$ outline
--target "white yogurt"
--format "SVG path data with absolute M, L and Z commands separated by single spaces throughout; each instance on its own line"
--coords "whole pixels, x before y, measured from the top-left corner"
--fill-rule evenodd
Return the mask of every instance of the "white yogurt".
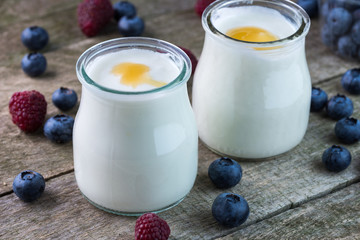
M 99 207 L 112 212 L 123 214 L 140 214 L 144 212 L 161 210 L 171 206 L 182 200 L 191 189 L 194 183 L 197 171 L 197 132 L 195 119 L 188 98 L 186 84 L 152 93 L 136 95 L 114 94 L 96 89 L 86 83 L 80 74 L 79 80 L 83 83 L 81 104 L 75 120 L 73 140 L 74 150 L 74 164 L 77 183 L 82 193 L 92 202 Z M 151 89 L 154 87 L 140 85 L 136 88 L 121 85 L 119 77 L 115 78 L 111 72 L 113 66 L 122 62 L 131 62 L 145 64 L 151 68 L 151 78 L 159 80 L 169 82 L 176 78 L 180 72 L 168 55 L 146 50 L 133 49 L 111 53 L 98 57 L 87 65 L 86 70 L 91 78 L 97 83 L 114 89 L 135 91 Z
M 296 27 L 287 20 L 278 11 L 268 8 L 257 6 L 243 6 L 243 7 L 219 9 L 213 17 L 213 25 L 221 32 L 225 33 L 229 30 L 234 28 L 250 26 L 262 28 L 274 34 L 280 38 L 285 38 L 291 35 L 296 31 Z
M 203 50 L 194 76 L 193 95 L 193 104 L 200 137 L 205 144 L 213 150 L 225 155 L 241 158 L 263 158 L 273 156 L 285 152 L 297 145 L 303 137 L 306 131 L 309 115 L 311 83 L 306 61 L 303 38 L 294 43 L 267 49 L 253 48 L 261 46 L 242 42 L 216 35 L 205 27 L 207 30 Z M 261 27 L 282 39 L 292 35 L 298 28 L 278 12 L 268 8 L 256 6 L 244 6 L 242 7 L 220 9 L 213 13 L 212 23 L 220 32 L 225 33 L 231 28 L 246 26 Z
M 171 61 L 169 61 L 168 55 L 159 53 L 150 50 L 130 49 L 111 53 L 98 57 L 95 61 L 91 62 L 87 68 L 88 75 L 99 84 L 105 87 L 122 91 L 144 91 L 156 88 L 157 87 L 149 84 L 141 84 L 135 87 L 123 84 L 121 82 L 123 75 L 112 74 L 112 69 L 116 66 L 123 63 L 141 64 L 149 67 L 148 75 L 156 81 L 167 84 L 178 76 L 180 71 L 176 65 Z

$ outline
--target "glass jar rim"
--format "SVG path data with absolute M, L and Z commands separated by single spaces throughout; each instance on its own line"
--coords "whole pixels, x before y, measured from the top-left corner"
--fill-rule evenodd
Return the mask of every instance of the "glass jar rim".
M 144 37 L 125 37 L 123 38 L 117 38 L 98 43 L 84 51 L 78 59 L 76 65 L 76 70 L 79 81 L 84 85 L 98 91 L 121 95 L 140 95 L 154 93 L 174 88 L 177 86 L 187 82 L 191 75 L 191 62 L 188 56 L 182 49 L 171 43 L 159 39 Z M 89 60 L 97 54 L 107 50 L 116 49 L 135 49 L 137 48 L 146 48 L 161 53 L 169 53 L 181 60 L 183 64 L 177 77 L 165 85 L 164 86 L 143 91 L 124 91 L 106 87 L 98 83 L 92 79 L 90 77 L 86 72 L 86 65 Z
M 249 45 L 252 47 L 265 47 L 269 46 L 273 47 L 285 44 L 289 44 L 305 37 L 310 29 L 310 18 L 304 9 L 295 3 L 291 1 L 287 0 L 242 0 L 217 0 L 208 6 L 204 11 L 202 15 L 202 24 L 205 30 L 205 31 L 213 33 L 216 36 L 220 38 L 230 40 L 232 41 Z M 212 20 L 212 13 L 217 10 L 222 8 L 237 3 L 242 3 L 249 5 L 254 5 L 254 3 L 262 3 L 271 4 L 292 10 L 295 14 L 301 16 L 301 24 L 294 33 L 289 36 L 274 41 L 262 42 L 253 42 L 236 39 L 228 36 L 219 30 L 213 25 Z

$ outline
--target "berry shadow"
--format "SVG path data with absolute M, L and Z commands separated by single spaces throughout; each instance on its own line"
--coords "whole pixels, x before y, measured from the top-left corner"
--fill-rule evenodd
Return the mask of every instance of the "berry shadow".
M 112 35 L 116 34 L 120 35 L 117 37 L 123 37 L 119 32 L 118 27 L 117 29 L 117 24 L 115 20 L 111 20 L 111 22 L 104 27 L 99 32 L 96 36 L 107 37 L 107 38 Z
M 316 159 L 316 160 L 312 162 L 312 168 L 318 172 L 323 172 L 323 173 L 327 172 L 327 171 L 323 163 L 322 164 L 322 159 L 320 155 L 319 159 Z
M 57 80 L 54 78 L 57 76 L 56 72 L 51 70 L 47 70 L 45 73 L 39 76 L 35 77 L 31 77 L 31 79 L 35 80 L 44 81 L 42 80 L 47 81 L 53 81 Z

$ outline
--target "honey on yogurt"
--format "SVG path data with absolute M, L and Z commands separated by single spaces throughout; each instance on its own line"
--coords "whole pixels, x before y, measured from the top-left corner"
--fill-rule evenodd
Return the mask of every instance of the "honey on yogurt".
M 97 58 L 96 61 L 90 63 L 88 67 L 88 75 L 102 86 L 117 90 L 133 92 L 138 91 L 145 91 L 165 86 L 167 84 L 172 80 L 176 78 L 179 73 L 178 67 L 167 59 L 167 56 L 163 56 L 163 54 L 148 50 L 132 49 L 128 49 L 104 55 Z
M 226 35 L 232 38 L 239 40 L 250 42 L 269 42 L 278 40 L 279 38 L 272 33 L 264 29 L 259 27 L 250 26 L 246 26 L 244 27 L 239 27 L 231 29 L 226 32 Z

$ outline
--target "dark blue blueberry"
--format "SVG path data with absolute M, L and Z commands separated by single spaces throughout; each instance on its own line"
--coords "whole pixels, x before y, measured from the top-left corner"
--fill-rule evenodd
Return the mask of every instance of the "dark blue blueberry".
M 347 144 L 351 144 L 359 141 L 360 139 L 360 123 L 358 119 L 348 117 L 346 118 L 341 119 L 336 123 L 335 128 L 335 134 L 340 141 Z
M 327 16 L 331 8 L 330 9 L 330 5 L 329 1 L 324 2 L 321 6 L 320 10 L 320 14 L 323 19 L 326 19 Z
M 44 73 L 46 69 L 47 65 L 47 62 L 45 57 L 40 53 L 29 53 L 24 56 L 21 62 L 21 65 L 24 72 L 28 75 L 32 77 L 35 77 L 40 75 Z
M 318 4 L 317 0 L 298 0 L 298 5 L 299 5 L 306 11 L 310 18 L 316 17 L 318 14 Z
M 352 39 L 355 43 L 359 45 L 360 43 L 360 20 L 356 21 L 353 25 L 351 29 L 351 35 Z
M 360 20 L 360 8 L 356 10 L 352 13 L 353 18 L 353 22 L 355 22 L 359 20 Z
M 69 110 L 75 106 L 77 102 L 77 95 L 75 91 L 74 90 L 62 87 L 60 87 L 60 88 L 54 91 L 52 95 L 52 100 L 53 104 L 61 110 L 65 111 Z
M 337 7 L 344 8 L 350 11 L 351 13 L 354 9 L 353 10 L 354 5 L 352 4 L 348 4 L 349 0 L 326 0 L 321 2 L 323 2 L 323 5 L 327 4 L 330 11 L 333 8 Z
M 216 187 L 221 188 L 229 188 L 235 186 L 241 180 L 242 174 L 242 169 L 240 165 L 235 161 L 231 159 L 226 157 L 223 157 L 216 160 L 211 163 L 208 169 L 208 175 L 213 183 L 214 183 Z
M 337 0 L 336 2 L 338 6 L 342 7 L 346 9 L 350 12 L 352 12 L 356 10 L 358 7 L 359 9 L 359 1 L 357 0 Z
M 352 16 L 350 12 L 343 8 L 337 7 L 332 9 L 331 9 L 326 19 L 326 22 L 329 26 L 331 30 L 334 35 L 339 36 L 344 34 L 350 29 L 352 21 Z
M 142 19 L 136 16 L 132 18 L 130 18 L 126 16 L 125 16 L 121 18 L 118 23 L 118 28 L 121 34 L 125 36 L 140 36 L 143 32 L 145 27 L 144 22 Z
M 328 170 L 334 172 L 339 172 L 345 169 L 350 165 L 351 161 L 351 155 L 349 151 L 346 148 L 341 146 L 333 145 L 333 146 L 325 150 L 322 156 L 322 161 L 325 165 Z
M 49 40 L 49 36 L 46 30 L 40 27 L 36 26 L 32 26 L 25 29 L 23 31 L 21 35 L 21 40 L 24 45 L 29 49 L 33 51 L 37 51 L 40 50 L 46 46 Z
M 71 116 L 65 115 L 56 115 L 47 120 L 44 126 L 44 135 L 49 139 L 57 143 L 64 143 L 68 142 L 72 140 L 72 134 L 74 122 L 74 120 Z
M 136 7 L 131 3 L 127 1 L 118 1 L 120 2 L 116 2 L 113 6 L 114 12 L 114 17 L 117 22 L 118 20 L 124 16 L 131 17 L 135 17 L 136 15 Z
M 350 35 L 347 35 L 340 37 L 337 44 L 338 49 L 338 53 L 342 56 L 352 58 L 356 58 L 358 53 L 357 48 L 358 50 L 357 45 L 352 39 Z
M 344 7 L 344 3 L 342 2 L 340 1 L 342 0 L 326 0 L 325 2 L 329 3 L 330 8 L 340 7 Z
M 325 23 L 322 27 L 321 30 L 321 38 L 323 43 L 328 47 L 334 50 L 336 49 L 337 43 L 337 36 L 335 35 L 334 34 L 328 24 Z
M 241 196 L 237 194 L 229 193 L 223 193 L 218 195 L 214 201 L 212 205 L 212 214 L 216 221 L 223 225 L 227 227 L 236 227 L 240 225 L 246 221 L 248 217 L 250 212 L 248 204 L 246 200 Z
M 34 171 L 28 170 L 22 172 L 16 176 L 13 182 L 13 190 L 16 195 L 22 200 L 26 202 L 30 202 L 35 200 L 39 198 L 41 196 L 44 191 L 45 187 L 45 181 L 42 175 Z
M 326 108 L 327 115 L 331 118 L 335 120 L 338 120 L 347 117 L 351 116 L 353 112 L 353 104 L 351 100 L 351 99 L 344 95 L 337 94 L 336 96 L 331 97 L 327 103 Z
M 326 92 L 320 88 L 312 87 L 311 102 L 311 106 L 310 110 L 313 112 L 318 112 L 322 110 L 325 106 L 327 102 L 328 98 L 328 96 Z
M 342 76 L 341 83 L 344 89 L 350 93 L 353 94 L 360 94 L 360 68 L 353 68 L 355 69 L 350 69 L 346 71 L 344 75 Z

